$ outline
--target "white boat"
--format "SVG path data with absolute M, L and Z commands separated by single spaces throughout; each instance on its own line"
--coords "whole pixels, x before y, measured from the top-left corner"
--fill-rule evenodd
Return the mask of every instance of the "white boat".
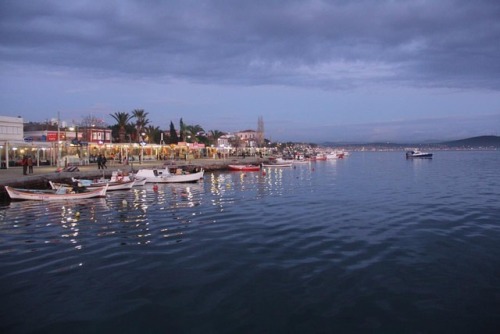
M 204 170 L 200 168 L 196 171 L 191 173 L 183 170 L 179 168 L 171 168 L 165 167 L 167 168 L 140 169 L 135 175 L 134 173 L 134 178 L 146 179 L 146 183 L 179 183 L 196 182 L 202 179 L 204 174 Z
M 344 151 L 340 151 L 336 150 L 338 151 L 329 152 L 325 154 L 327 160 L 343 159 L 346 155 Z
M 134 180 L 122 181 L 124 180 L 118 181 L 111 181 L 107 179 L 87 180 L 89 179 L 78 179 L 72 178 L 73 182 L 79 182 L 83 187 L 91 189 L 92 188 L 96 188 L 101 187 L 108 184 L 108 191 L 122 190 L 126 190 L 130 189 L 134 186 L 135 182 Z
M 46 190 L 41 190 L 27 189 L 13 188 L 9 186 L 4 186 L 11 199 L 22 200 L 54 201 L 68 201 L 101 197 L 105 197 L 108 186 L 106 185 L 103 187 L 93 189 L 83 190 L 80 192 L 71 191 L 73 189 L 66 187 L 55 190 L 54 189 Z
M 292 161 L 292 164 L 310 164 L 311 161 L 308 159 L 296 159 Z
M 432 158 L 433 154 L 428 152 L 422 152 L 418 150 L 411 150 L 406 152 L 406 158 Z
M 117 171 L 113 171 L 111 177 L 109 181 L 112 182 L 120 182 L 135 181 L 134 185 L 132 186 L 141 186 L 145 185 L 147 179 L 143 178 L 137 178 L 132 175 L 131 175 L 120 170 L 115 170 Z

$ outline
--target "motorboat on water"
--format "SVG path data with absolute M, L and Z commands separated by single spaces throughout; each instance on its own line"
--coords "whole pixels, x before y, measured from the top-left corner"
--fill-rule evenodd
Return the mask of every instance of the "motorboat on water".
M 138 170 L 138 172 L 134 174 L 134 178 L 146 179 L 146 183 L 178 183 L 197 182 L 202 179 L 203 179 L 204 171 L 202 168 L 198 167 L 192 172 L 184 170 L 180 168 L 173 167 L 163 167 L 165 168 L 142 169 Z
M 433 154 L 428 152 L 424 152 L 417 150 L 411 150 L 406 152 L 406 158 L 432 158 Z

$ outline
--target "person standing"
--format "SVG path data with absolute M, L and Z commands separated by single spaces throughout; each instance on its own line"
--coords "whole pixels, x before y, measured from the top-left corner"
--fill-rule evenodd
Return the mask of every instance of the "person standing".
M 106 168 L 107 170 L 106 162 L 107 164 L 107 160 L 106 156 L 102 156 L 101 165 L 102 169 Z
M 28 161 L 27 156 L 23 156 L 22 161 L 21 159 L 21 163 L 23 170 L 23 175 L 27 175 L 28 165 Z
M 28 169 L 28 173 L 31 174 L 33 173 L 33 160 L 31 156 L 29 156 L 27 160 Z

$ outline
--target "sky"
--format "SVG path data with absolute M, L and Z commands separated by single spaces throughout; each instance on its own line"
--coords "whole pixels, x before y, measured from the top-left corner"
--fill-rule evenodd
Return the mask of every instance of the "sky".
M 459 139 L 483 135 L 500 135 L 500 0 L 377 0 L 291 1 L 269 0 L 236 1 L 174 0 L 74 0 L 70 1 L 2 0 L 0 4 L 0 100 L 3 116 L 21 116 L 27 122 L 42 122 L 60 117 L 63 122 L 76 123 L 89 116 L 100 118 L 110 126 L 116 123 L 110 115 L 144 108 L 152 125 L 168 130 L 171 120 L 177 128 L 182 117 L 184 124 L 202 126 L 206 131 L 215 130 L 230 132 L 257 128 L 258 118 L 263 117 L 266 138 L 272 141 L 339 142 L 406 142 Z

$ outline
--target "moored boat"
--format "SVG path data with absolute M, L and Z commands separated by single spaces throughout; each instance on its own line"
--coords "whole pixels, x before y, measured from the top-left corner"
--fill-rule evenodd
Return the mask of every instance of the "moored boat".
M 204 172 L 203 168 L 198 168 L 193 172 L 184 171 L 180 168 L 172 168 L 171 170 L 167 167 L 165 168 L 141 169 L 134 175 L 135 178 L 146 179 L 146 183 L 178 183 L 197 182 L 203 178 Z
M 27 200 L 50 201 L 68 201 L 92 198 L 105 197 L 108 188 L 107 184 L 103 187 L 78 191 L 73 191 L 72 188 L 66 187 L 62 187 L 56 190 L 54 189 L 45 190 L 25 189 L 15 188 L 8 186 L 4 186 L 10 198 L 14 200 Z
M 285 162 L 281 163 L 261 163 L 262 167 L 291 167 L 293 163 L 291 162 Z
M 133 176 L 132 176 L 128 173 L 124 172 L 120 170 L 116 170 L 118 171 L 113 171 L 110 179 L 108 180 L 111 182 L 120 182 L 135 181 L 133 185 L 134 187 L 137 186 L 141 186 L 145 185 L 147 179 L 137 178 Z
M 232 171 L 260 171 L 260 166 L 256 165 L 228 165 L 228 168 Z
M 98 188 L 108 184 L 108 191 L 121 190 L 125 190 L 130 189 L 134 186 L 135 182 L 134 180 L 123 181 L 123 180 L 112 181 L 107 179 L 99 179 L 95 180 L 81 179 L 77 179 L 73 178 L 73 182 L 79 182 L 83 187 L 91 189 L 94 188 Z

